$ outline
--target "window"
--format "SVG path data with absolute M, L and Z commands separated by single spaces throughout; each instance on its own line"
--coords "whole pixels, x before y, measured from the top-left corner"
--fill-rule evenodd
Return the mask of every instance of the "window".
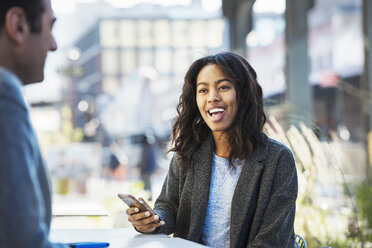
M 167 49 L 160 49 L 162 50 L 157 50 L 155 53 L 155 63 L 154 61 L 155 68 L 158 72 L 163 73 L 169 73 L 171 72 L 172 64 L 172 55 L 171 50 Z
M 113 94 L 118 90 L 119 86 L 119 80 L 115 77 L 104 77 L 102 80 L 102 88 L 103 92 L 111 94 Z
M 223 35 L 225 26 L 225 22 L 220 19 L 216 19 L 218 20 L 210 20 L 205 23 L 205 28 L 207 32 L 207 33 L 205 37 L 205 41 L 206 45 L 210 48 L 218 48 L 222 46 L 223 44 Z
M 188 40 L 192 38 L 187 36 L 187 22 L 185 21 L 177 20 L 179 21 L 174 21 L 172 24 L 172 37 L 173 35 L 172 41 L 174 47 L 179 48 L 184 48 L 188 46 Z
M 190 66 L 190 60 L 191 60 L 189 51 L 186 49 L 178 49 L 174 54 L 174 61 L 173 59 L 174 70 L 175 74 L 180 75 L 185 75 L 186 72 L 188 67 Z
M 126 49 L 121 52 L 121 72 L 127 74 L 134 72 L 137 66 L 137 60 L 135 51 L 131 49 Z
M 145 20 L 141 20 L 137 22 L 138 26 L 138 41 L 139 47 L 144 48 L 148 48 L 152 46 L 153 46 L 152 31 L 152 23 L 149 21 Z
M 105 74 L 110 75 L 117 74 L 119 71 L 118 64 L 118 53 L 116 50 L 112 49 L 107 49 L 102 52 L 102 72 Z
M 136 22 L 131 20 L 124 20 L 120 22 L 119 32 L 120 44 L 120 45 L 125 48 L 131 48 L 136 46 L 137 38 L 136 26 Z
M 139 54 L 139 67 L 146 66 L 150 66 L 150 68 L 153 64 L 153 54 L 151 50 L 147 49 L 145 50 L 141 50 Z
M 100 42 L 101 46 L 106 47 L 116 47 L 118 46 L 117 27 L 117 21 L 113 20 L 105 20 L 100 22 Z
M 204 32 L 206 31 L 205 26 L 205 22 L 200 20 L 190 21 L 190 37 L 192 37 L 192 39 L 190 39 L 191 45 L 192 47 L 196 48 L 200 48 L 206 45 L 205 43 L 207 43 L 205 41 L 208 35 Z
M 154 26 L 154 45 L 157 47 L 169 47 L 171 43 L 171 36 L 170 25 L 169 21 L 165 19 L 163 19 L 155 21 Z

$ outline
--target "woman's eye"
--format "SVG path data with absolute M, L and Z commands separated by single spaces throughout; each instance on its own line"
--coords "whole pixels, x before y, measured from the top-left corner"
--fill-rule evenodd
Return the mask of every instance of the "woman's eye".
M 229 86 L 225 85 L 224 85 L 219 88 L 222 90 L 226 90 L 230 88 Z
M 202 93 L 206 93 L 206 89 L 201 89 L 197 92 Z

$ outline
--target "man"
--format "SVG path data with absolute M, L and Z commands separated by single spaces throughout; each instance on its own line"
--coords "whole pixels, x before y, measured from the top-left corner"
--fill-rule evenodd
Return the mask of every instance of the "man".
M 42 81 L 44 77 L 43 71 L 47 52 L 57 50 L 57 45 L 51 32 L 55 19 L 51 6 L 50 0 L 0 0 L 0 7 L 0 247 L 23 248 L 45 248 L 66 247 L 61 244 L 52 244 L 48 239 L 51 217 L 51 200 L 49 183 L 40 150 L 30 122 L 28 111 L 22 96 L 20 86 Z

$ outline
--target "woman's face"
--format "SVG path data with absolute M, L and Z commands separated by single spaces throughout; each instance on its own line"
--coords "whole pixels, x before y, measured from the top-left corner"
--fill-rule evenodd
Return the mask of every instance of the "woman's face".
M 234 120 L 237 113 L 238 107 L 236 96 L 236 89 L 232 82 L 231 83 L 216 64 L 210 64 L 203 67 L 200 71 L 197 77 L 196 100 L 198 108 L 203 119 L 214 134 L 217 134 L 225 131 L 230 127 Z

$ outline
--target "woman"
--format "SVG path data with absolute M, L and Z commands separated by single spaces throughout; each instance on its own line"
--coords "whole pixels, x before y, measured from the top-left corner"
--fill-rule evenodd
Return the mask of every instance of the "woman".
M 173 148 L 169 150 L 175 152 L 160 195 L 156 201 L 154 209 L 157 215 L 152 217 L 147 211 L 139 213 L 137 208 L 127 208 L 128 219 L 137 230 L 144 233 L 162 233 L 169 234 L 213 247 L 294 247 L 294 231 L 295 203 L 297 195 L 297 175 L 293 157 L 289 149 L 282 144 L 267 137 L 262 131 L 266 119 L 263 108 L 262 90 L 256 79 L 256 72 L 244 58 L 231 52 L 227 52 L 202 58 L 194 62 L 188 70 L 177 110 L 179 114 L 174 121 L 172 129 Z

